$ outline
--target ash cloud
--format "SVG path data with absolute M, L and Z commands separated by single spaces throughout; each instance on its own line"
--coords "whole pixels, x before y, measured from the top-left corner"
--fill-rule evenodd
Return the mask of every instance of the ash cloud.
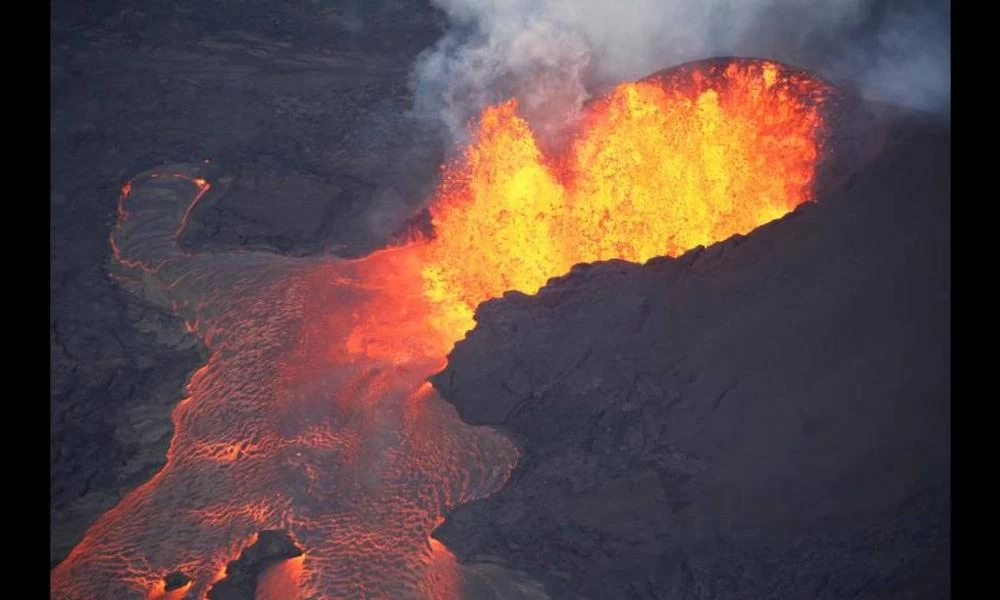
M 904 3 L 900 0 L 603 0 L 431 0 L 447 17 L 451 26 L 442 40 L 418 59 L 413 76 L 416 112 L 439 119 L 454 142 L 463 140 L 467 121 L 484 106 L 516 95 L 523 112 L 543 138 L 554 136 L 588 97 L 622 81 L 636 79 L 663 68 L 686 61 L 722 55 L 761 56 L 801 66 L 840 83 L 856 86 L 868 98 L 943 113 L 950 112 L 950 5 L 948 0 Z

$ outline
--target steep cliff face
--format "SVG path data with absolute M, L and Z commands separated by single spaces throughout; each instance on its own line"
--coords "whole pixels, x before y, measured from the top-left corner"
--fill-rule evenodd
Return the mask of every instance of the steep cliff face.
M 812 204 L 745 237 L 643 265 L 614 262 L 578 267 L 531 297 L 513 292 L 479 307 L 477 327 L 455 349 L 434 384 L 469 423 L 494 425 L 514 434 L 526 455 L 507 486 L 493 497 L 460 508 L 435 534 L 465 561 L 494 556 L 542 580 L 553 597 L 785 598 L 946 597 L 950 581 L 950 130 L 947 125 L 909 117 L 896 122 L 879 157 Z

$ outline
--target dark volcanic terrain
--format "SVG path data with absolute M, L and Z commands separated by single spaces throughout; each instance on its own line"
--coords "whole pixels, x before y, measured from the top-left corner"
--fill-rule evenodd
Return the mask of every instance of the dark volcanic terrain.
M 470 568 L 474 597 L 541 597 L 531 583 L 502 583 L 509 567 L 532 574 L 554 598 L 942 598 L 950 596 L 950 130 L 929 118 L 897 121 L 882 156 L 846 181 L 847 167 L 827 169 L 822 200 L 742 238 L 642 266 L 615 262 L 578 268 L 532 297 L 514 293 L 480 307 L 478 328 L 456 348 L 435 384 L 470 423 L 495 425 L 514 436 L 525 458 L 501 493 L 459 509 L 436 533 Z M 96 518 L 161 467 L 172 433 L 170 417 L 189 375 L 205 358 L 178 320 L 123 291 L 105 270 L 119 190 L 133 175 L 165 163 L 210 161 L 222 175 L 191 217 L 183 243 L 204 252 L 248 246 L 280 253 L 360 255 L 380 246 L 429 195 L 445 151 L 432 124 L 413 117 L 408 82 L 415 56 L 442 35 L 443 19 L 426 2 L 345 0 L 127 2 L 116 0 L 75 3 L 53 0 L 51 35 L 50 563 L 62 560 Z M 875 132 L 871 120 L 837 124 L 850 141 Z M 261 557 L 252 553 L 240 566 L 252 573 Z
M 894 124 L 882 154 L 837 190 L 750 234 L 672 259 L 655 259 L 642 266 L 618 261 L 578 267 L 531 297 L 514 292 L 479 306 L 476 329 L 456 346 L 435 385 L 469 423 L 494 425 L 513 434 L 526 456 L 506 487 L 494 496 L 459 508 L 435 534 L 463 560 L 495 560 L 532 574 L 553 598 L 947 598 L 950 588 L 950 127 L 912 116 Z

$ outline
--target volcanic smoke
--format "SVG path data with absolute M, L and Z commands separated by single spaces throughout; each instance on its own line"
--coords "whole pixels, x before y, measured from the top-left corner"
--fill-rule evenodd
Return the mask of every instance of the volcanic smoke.
M 434 236 L 418 236 L 355 261 L 328 257 L 291 258 L 262 253 L 191 254 L 177 245 L 192 208 L 212 187 L 197 166 L 142 175 L 123 187 L 118 222 L 111 236 L 113 272 L 123 285 L 182 316 L 209 351 L 208 362 L 189 379 L 186 396 L 173 412 L 175 431 L 164 468 L 99 519 L 51 577 L 53 598 L 206 598 L 239 553 L 265 529 L 286 529 L 305 554 L 271 569 L 258 585 L 259 598 L 411 597 L 448 598 L 462 595 L 462 570 L 452 554 L 429 536 L 454 506 L 493 494 L 507 479 L 519 459 L 515 445 L 496 431 L 464 424 L 426 380 L 443 366 L 451 346 L 473 326 L 475 306 L 512 289 L 531 294 L 578 263 L 617 259 L 640 262 L 747 233 L 810 200 L 823 137 L 823 107 L 831 90 L 815 78 L 768 60 L 728 59 L 693 63 L 621 86 L 587 106 L 565 147 L 543 153 L 515 99 L 486 108 L 471 129 L 471 141 L 464 154 L 444 167 L 442 183 L 431 205 Z M 180 572 L 191 581 L 167 592 L 165 575 Z

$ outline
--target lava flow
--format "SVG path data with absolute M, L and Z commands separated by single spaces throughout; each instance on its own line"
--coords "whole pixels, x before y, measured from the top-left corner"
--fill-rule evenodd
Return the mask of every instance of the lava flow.
M 475 306 L 510 289 L 532 293 L 576 263 L 621 258 L 638 262 L 746 233 L 809 200 L 820 143 L 823 83 L 766 60 L 733 60 L 692 65 L 620 87 L 587 107 L 570 144 L 555 155 L 544 155 L 513 100 L 484 110 L 466 154 L 448 166 L 431 210 L 435 233 L 349 262 L 331 257 L 291 258 L 252 252 L 190 254 L 176 243 L 193 204 L 210 189 L 199 166 L 141 176 L 125 187 L 113 240 L 113 269 L 122 284 L 182 316 L 209 351 L 207 363 L 188 381 L 187 396 L 173 412 L 175 432 L 163 469 L 100 518 L 51 577 L 54 598 L 205 598 L 231 561 L 265 529 L 286 529 L 305 553 L 261 578 L 259 598 L 412 597 L 448 598 L 462 595 L 462 566 L 429 535 L 455 505 L 489 495 L 506 481 L 519 456 L 512 442 L 493 430 L 465 425 L 426 381 L 443 366 L 448 350 L 472 325 Z M 179 571 L 190 582 L 178 590 L 165 590 L 165 576 Z

